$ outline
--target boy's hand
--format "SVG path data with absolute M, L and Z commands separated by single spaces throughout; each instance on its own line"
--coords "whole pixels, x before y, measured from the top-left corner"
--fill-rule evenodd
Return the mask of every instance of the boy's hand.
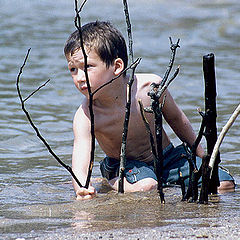
M 88 189 L 84 188 L 81 188 L 76 191 L 77 198 L 75 199 L 80 200 L 88 200 L 94 198 L 96 195 L 96 189 L 94 187 L 90 186 L 89 187 Z

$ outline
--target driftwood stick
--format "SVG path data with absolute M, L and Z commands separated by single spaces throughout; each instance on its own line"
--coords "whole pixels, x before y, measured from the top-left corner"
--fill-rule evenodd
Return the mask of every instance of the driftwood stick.
M 185 189 L 185 185 L 182 173 L 183 172 L 179 171 L 179 183 L 181 187 L 182 197 L 182 201 L 186 200 L 184 198 L 186 192 Z
M 191 149 L 189 150 L 190 154 L 190 157 L 188 157 L 189 167 L 189 185 L 186 193 L 184 197 L 183 196 L 183 200 L 189 200 L 190 196 L 191 197 L 193 198 L 189 201 L 191 202 L 195 202 L 197 200 L 198 192 L 198 182 L 202 174 L 202 164 L 199 170 L 197 169 L 196 162 L 196 150 L 204 134 L 204 132 L 206 125 L 206 119 L 205 114 L 198 109 L 199 114 L 202 116 L 202 120 L 199 132 L 197 137 L 195 141 L 192 146 L 188 147 L 186 146 L 187 149 Z
M 213 169 L 216 158 L 218 154 L 219 148 L 226 134 L 232 125 L 233 124 L 240 113 L 240 104 L 239 104 L 231 116 L 226 124 L 222 129 L 216 143 L 215 144 L 211 157 L 209 162 L 209 166 L 211 170 L 211 171 L 210 178 L 212 174 L 212 169 Z
M 153 102 L 152 106 L 155 117 L 155 127 L 156 137 L 157 153 L 157 157 L 154 163 L 155 167 L 155 170 L 158 181 L 158 191 L 160 196 L 161 202 L 161 203 L 165 203 L 163 189 L 163 158 L 162 139 L 162 128 L 163 130 L 162 123 L 162 106 L 160 106 L 159 102 L 153 101 Z
M 82 32 L 81 21 L 80 12 L 82 11 L 83 7 L 87 1 L 85 0 L 80 7 L 78 11 L 78 0 L 75 0 L 75 12 L 76 14 L 74 24 L 75 22 L 75 27 L 76 27 L 79 33 L 80 43 L 81 48 L 84 58 L 84 71 L 87 85 L 89 97 L 89 110 L 91 126 L 91 145 L 90 160 L 86 182 L 84 186 L 86 188 L 90 187 L 89 186 L 91 176 L 94 162 L 95 144 L 95 130 L 94 121 L 93 102 L 93 95 L 91 89 L 90 83 L 87 70 L 87 56 L 83 41 Z
M 82 187 L 82 185 L 73 172 L 71 167 L 65 164 L 55 153 L 51 148 L 50 146 L 41 134 L 37 127 L 36 126 L 33 122 L 29 113 L 26 109 L 25 106 L 25 102 L 32 96 L 44 86 L 49 82 L 49 80 L 47 81 L 25 99 L 22 98 L 21 92 L 19 84 L 20 84 L 20 80 L 23 69 L 26 63 L 30 53 L 31 48 L 30 50 L 29 48 L 23 63 L 22 66 L 21 66 L 18 74 L 16 83 L 17 91 L 21 104 L 22 109 L 26 116 L 30 124 L 36 133 L 37 137 L 41 140 L 48 150 L 51 155 L 57 160 L 60 165 L 61 165 L 68 171 L 79 186 Z
M 208 194 L 209 190 L 210 174 L 210 169 L 208 165 L 209 163 L 210 156 L 208 155 L 207 155 L 203 157 L 202 162 L 202 182 L 200 194 L 199 201 L 200 204 L 204 204 L 208 203 Z
M 189 165 L 189 185 L 187 191 L 184 196 L 182 200 L 187 200 L 190 202 L 194 202 L 197 200 L 198 194 L 198 190 L 197 186 L 198 180 L 197 176 L 199 175 L 198 172 L 199 174 L 196 164 L 196 156 L 189 147 L 185 145 L 186 151 L 191 153 L 186 156 L 183 156 L 187 158 Z
M 125 109 L 125 116 L 123 130 L 122 137 L 122 141 L 120 155 L 120 162 L 119 175 L 119 179 L 118 192 L 123 193 L 124 193 L 124 174 L 126 162 L 126 147 L 127 141 L 128 127 L 130 118 L 131 102 L 131 93 L 132 85 L 134 81 L 134 76 L 137 65 L 134 65 L 136 66 L 132 69 L 132 73 L 130 79 L 127 84 L 127 101 Z
M 217 134 L 216 119 L 217 115 L 216 106 L 216 94 L 217 96 L 216 89 L 215 69 L 214 62 L 214 55 L 215 54 L 211 53 L 204 56 L 203 57 L 203 68 L 205 84 L 205 106 L 206 122 L 206 126 L 205 135 L 207 143 L 207 154 L 211 156 L 214 146 L 217 140 Z M 209 193 L 217 194 L 217 188 L 220 184 L 218 174 L 218 165 L 220 162 L 220 152 L 217 156 L 217 161 L 215 161 L 215 164 L 213 168 L 213 172 L 209 185 Z

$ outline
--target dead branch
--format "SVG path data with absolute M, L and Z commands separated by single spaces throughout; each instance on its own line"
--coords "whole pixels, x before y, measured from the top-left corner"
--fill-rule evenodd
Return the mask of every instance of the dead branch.
M 141 99 L 138 100 L 138 101 L 140 108 L 141 115 L 147 131 L 149 135 L 152 151 L 153 154 L 156 159 L 157 155 L 154 139 L 153 135 L 151 131 L 149 123 L 145 115 L 144 109 Z
M 22 66 L 21 66 L 17 77 L 16 84 L 18 94 L 21 104 L 22 109 L 26 116 L 30 124 L 36 133 L 37 137 L 41 140 L 48 150 L 51 155 L 57 160 L 59 164 L 63 166 L 71 175 L 80 187 L 82 187 L 82 185 L 77 178 L 73 172 L 71 167 L 65 164 L 55 153 L 51 148 L 50 146 L 41 134 L 37 127 L 36 126 L 33 122 L 30 115 L 26 109 L 25 106 L 25 102 L 37 92 L 51 80 L 47 80 L 44 84 L 39 87 L 27 97 L 24 100 L 22 97 L 20 88 L 19 83 L 20 85 L 20 78 L 30 53 L 31 48 L 30 50 L 29 48 L 23 63 Z
M 216 88 L 215 65 L 215 57 L 213 53 L 209 53 L 211 54 L 204 55 L 203 58 L 203 68 L 205 88 L 205 109 L 206 123 L 205 136 L 207 144 L 207 154 L 211 156 L 214 146 L 217 140 L 217 126 L 216 121 L 217 115 L 216 100 L 217 92 Z M 220 157 L 220 153 L 218 153 L 217 158 L 217 160 L 213 168 L 213 174 L 210 180 L 208 192 L 211 193 L 216 194 L 217 192 L 217 187 L 220 185 L 218 171 L 218 164 L 221 162 Z
M 158 191 L 160 196 L 161 202 L 161 203 L 165 203 L 163 189 L 162 184 L 163 186 L 163 178 L 162 180 L 163 172 L 163 161 L 162 138 L 162 111 L 163 103 L 161 104 L 160 105 L 159 101 L 162 96 L 164 92 L 172 81 L 175 79 L 179 72 L 179 65 L 177 68 L 174 73 L 172 77 L 169 78 L 170 73 L 172 69 L 174 62 L 177 48 L 180 47 L 179 44 L 180 39 L 179 38 L 175 44 L 173 43 L 171 37 L 170 39 L 170 43 L 171 55 L 168 67 L 167 68 L 163 78 L 160 84 L 152 83 L 150 86 L 150 90 L 148 94 L 150 96 L 151 100 L 151 106 L 144 109 L 148 112 L 153 113 L 154 113 L 155 123 L 156 142 L 157 150 L 156 157 L 154 163 L 155 172 L 157 177 L 158 183 Z
M 183 197 L 182 201 L 189 200 L 189 202 L 193 202 L 197 201 L 198 195 L 198 182 L 203 172 L 202 167 L 203 167 L 203 163 L 201 166 L 199 170 L 198 169 L 196 165 L 196 150 L 204 134 L 204 132 L 206 125 L 206 118 L 205 114 L 198 109 L 198 111 L 202 118 L 202 120 L 199 132 L 197 137 L 195 141 L 192 146 L 186 146 L 187 151 L 188 151 L 190 156 L 188 157 L 187 155 L 187 159 L 189 163 L 189 185 L 187 191 Z

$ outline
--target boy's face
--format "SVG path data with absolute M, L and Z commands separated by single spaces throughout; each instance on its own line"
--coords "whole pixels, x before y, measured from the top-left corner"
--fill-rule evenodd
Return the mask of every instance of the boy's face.
M 87 51 L 87 66 L 88 76 L 92 92 L 105 83 L 109 81 L 113 78 L 115 77 L 114 72 L 114 66 L 112 65 L 107 68 L 106 64 L 102 61 L 95 51 L 96 50 L 89 50 L 91 51 Z M 67 56 L 68 66 L 69 69 L 75 85 L 80 92 L 86 96 L 88 96 L 88 93 L 85 73 L 84 70 L 84 57 L 81 49 L 78 50 L 76 50 L 71 56 L 70 54 Z

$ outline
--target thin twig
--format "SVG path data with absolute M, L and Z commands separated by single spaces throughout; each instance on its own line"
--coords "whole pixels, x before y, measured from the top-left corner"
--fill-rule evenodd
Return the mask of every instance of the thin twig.
M 142 101 L 140 98 L 138 101 L 140 108 L 141 115 L 147 131 L 149 135 L 150 139 L 151 146 L 152 150 L 152 152 L 155 158 L 157 158 L 156 148 L 155 146 L 153 134 L 152 134 L 149 123 L 146 117 L 144 112 L 144 108 L 142 102 Z
M 176 52 L 177 48 L 180 48 L 179 41 L 180 43 L 180 39 L 179 38 L 175 44 L 172 42 L 172 38 L 170 37 L 169 36 L 170 43 L 170 47 L 172 55 L 171 55 L 168 67 L 165 73 L 162 81 L 161 84 L 163 86 L 167 80 L 169 75 L 171 71 L 175 60 Z
M 33 92 L 27 97 L 22 101 L 25 102 L 30 98 L 43 87 L 47 85 L 46 84 L 51 80 L 49 78 L 45 83 L 40 86 Z
M 126 0 L 123 0 L 124 10 L 126 19 L 127 29 L 128 34 L 129 46 L 129 53 L 130 61 L 132 64 L 134 60 L 133 51 L 133 41 L 132 36 L 131 25 L 129 13 L 128 8 L 128 4 Z
M 40 132 L 33 122 L 30 115 L 26 109 L 24 103 L 26 100 L 27 99 L 23 100 L 21 93 L 20 87 L 19 86 L 21 75 L 23 71 L 23 69 L 26 63 L 31 49 L 28 49 L 26 56 L 22 65 L 20 68 L 17 78 L 16 85 L 19 98 L 21 103 L 22 109 L 26 116 L 30 124 L 34 130 L 35 130 L 36 134 L 44 144 L 50 153 L 58 162 L 61 165 L 69 172 L 80 187 L 82 187 L 82 185 L 73 172 L 71 167 L 65 164 L 54 152 L 51 148 L 50 146 L 44 138 L 40 133 Z M 41 87 L 39 87 L 38 90 L 34 91 L 35 94 Z M 33 94 L 30 94 L 28 98 L 29 99 Z M 47 83 L 43 84 L 46 85 L 46 84 Z M 47 82 L 49 82 L 48 80 Z
M 135 65 L 131 70 L 131 75 L 129 80 L 127 84 L 127 101 L 125 109 L 125 117 L 122 136 L 122 141 L 120 153 L 120 160 L 119 177 L 118 192 L 124 193 L 124 174 L 126 162 L 126 146 L 127 142 L 128 126 L 130 117 L 131 101 L 131 89 L 135 78 L 134 76 L 137 65 L 136 63 Z M 128 5 L 126 0 L 123 0 L 124 9 L 128 33 L 129 47 L 129 53 L 131 64 L 133 63 L 133 47 L 132 49 L 133 42 L 132 37 L 131 24 L 129 16 Z

